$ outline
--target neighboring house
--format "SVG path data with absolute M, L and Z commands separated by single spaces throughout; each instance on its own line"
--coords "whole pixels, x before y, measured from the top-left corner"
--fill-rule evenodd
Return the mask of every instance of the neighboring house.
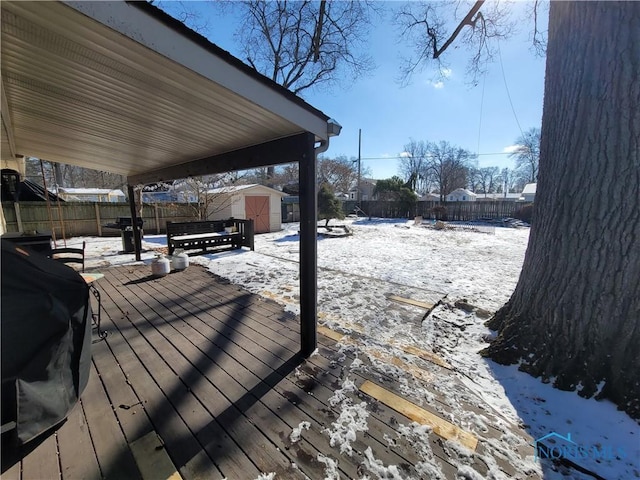
M 341 201 L 349 200 L 350 199 L 350 195 L 346 193 L 338 192 L 334 194 L 335 198 L 336 198 Z
M 425 202 L 436 202 L 440 201 L 440 195 L 435 193 L 426 193 L 425 195 L 419 196 L 418 201 Z
M 282 230 L 282 213 L 281 206 L 282 198 L 287 196 L 287 194 L 268 187 L 256 184 L 247 185 L 224 187 L 207 190 L 206 194 L 210 197 L 207 212 L 207 218 L 213 220 L 221 220 L 231 218 L 254 220 L 254 227 L 255 233 L 264 233 Z
M 514 202 L 518 201 L 521 195 L 520 193 L 486 193 L 488 194 L 481 193 L 477 193 L 477 201 L 501 201 Z
M 374 195 L 377 180 L 371 179 L 361 178 L 360 183 L 360 200 L 362 201 L 377 200 L 377 195 Z M 350 189 L 348 195 L 350 200 L 358 200 L 357 194 L 358 190 L 357 185 Z
M 528 183 L 530 184 L 526 184 L 520 196 L 519 201 L 528 202 L 533 202 L 535 197 L 537 183 Z
M 459 188 L 446 195 L 445 199 L 447 202 L 470 201 L 477 201 L 477 195 L 469 190 L 461 188 Z
M 116 189 L 84 188 L 76 188 L 58 187 L 59 197 L 66 201 L 108 202 L 126 202 L 127 200 L 125 195 L 122 190 Z

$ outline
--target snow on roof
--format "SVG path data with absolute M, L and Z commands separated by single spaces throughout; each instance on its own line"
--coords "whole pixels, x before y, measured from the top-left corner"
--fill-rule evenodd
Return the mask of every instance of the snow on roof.
M 116 189 L 89 188 L 81 188 L 63 187 L 59 187 L 60 193 L 66 193 L 74 195 L 104 195 L 125 196 L 122 190 Z
M 510 198 L 517 199 L 519 198 L 521 194 L 519 193 L 505 193 L 493 193 L 489 193 L 485 194 L 483 193 L 479 193 L 475 195 L 479 198 L 484 198 L 499 199 Z
M 457 193 L 463 193 L 463 194 L 475 197 L 477 196 L 476 194 L 467 189 L 461 188 L 457 188 L 459 189 L 456 189 L 449 194 L 450 195 Z
M 522 194 L 535 194 L 536 192 L 537 183 L 529 183 L 528 185 L 527 183 L 523 189 Z

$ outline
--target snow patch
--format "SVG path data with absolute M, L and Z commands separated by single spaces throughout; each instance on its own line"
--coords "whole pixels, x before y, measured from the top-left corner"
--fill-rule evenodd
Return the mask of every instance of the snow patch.
M 368 426 L 367 421 L 369 414 L 366 408 L 366 401 L 355 405 L 347 394 L 355 392 L 357 390 L 353 381 L 347 378 L 342 382 L 342 388 L 336 390 L 333 396 L 329 398 L 330 405 L 340 410 L 340 414 L 336 421 L 331 423 L 331 427 L 323 430 L 330 438 L 330 445 L 333 447 L 339 446 L 341 454 L 345 453 L 351 456 L 353 451 L 350 443 L 356 440 L 358 432 L 368 431 Z
M 290 439 L 291 443 L 295 443 L 299 441 L 300 440 L 302 431 L 306 429 L 307 430 L 310 428 L 311 424 L 307 421 L 303 421 L 297 426 L 299 427 L 294 428 L 290 436 Z
M 335 460 L 320 453 L 319 453 L 317 457 L 318 462 L 325 464 L 325 475 L 324 480 L 340 480 L 340 476 L 338 468 L 338 462 Z

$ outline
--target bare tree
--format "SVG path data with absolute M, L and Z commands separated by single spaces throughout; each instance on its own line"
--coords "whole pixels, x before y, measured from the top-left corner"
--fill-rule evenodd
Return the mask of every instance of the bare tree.
M 123 189 L 126 184 L 126 178 L 121 175 L 81 167 L 72 165 L 44 161 L 44 169 L 47 186 L 50 188 L 60 187 L 77 188 L 96 188 Z M 26 160 L 26 177 L 32 181 L 41 185 L 43 184 L 42 173 L 40 167 L 40 160 L 29 156 Z
M 502 193 L 504 193 L 506 198 L 506 193 L 515 193 L 516 177 L 515 172 L 507 167 L 502 169 L 500 176 L 500 180 L 502 188 Z
M 313 87 L 351 81 L 370 71 L 374 66 L 365 49 L 359 50 L 364 44 L 370 24 L 370 12 L 374 2 L 363 1 L 335 2 L 325 0 L 288 2 L 284 0 L 265 1 L 253 0 L 237 3 L 244 21 L 237 34 L 243 49 L 246 61 L 258 71 L 297 94 Z
M 399 170 L 404 180 L 408 182 L 413 191 L 417 191 L 421 193 L 427 193 L 428 189 L 428 184 L 425 172 L 427 162 L 426 158 L 427 146 L 424 141 L 418 141 L 411 139 L 409 143 L 404 145 L 403 149 L 403 153 L 399 159 Z
M 473 173 L 475 174 L 476 182 L 476 189 L 472 190 L 476 193 L 481 193 L 485 194 L 491 193 L 495 193 L 498 183 L 499 183 L 500 171 L 498 167 L 485 167 L 478 169 L 474 169 Z
M 427 142 L 426 147 L 427 161 L 426 163 L 425 174 L 433 184 L 437 186 L 440 197 L 440 201 L 444 201 L 445 196 L 455 189 L 466 187 L 471 163 L 475 158 L 472 153 L 462 148 L 454 146 L 445 141 L 437 142 Z
M 334 158 L 328 158 L 322 157 L 318 159 L 317 172 L 318 183 L 327 185 L 333 193 L 339 192 L 347 193 L 350 189 L 357 181 L 357 166 L 352 158 L 350 161 L 346 156 L 339 156 Z
M 442 54 L 455 41 L 470 50 L 471 54 L 467 70 L 474 85 L 485 71 L 485 65 L 493 59 L 497 51 L 497 45 L 489 41 L 493 39 L 507 39 L 513 34 L 515 22 L 511 18 L 511 13 L 505 2 L 487 2 L 479 0 L 472 3 L 466 1 L 456 2 L 407 2 L 395 12 L 395 22 L 400 30 L 400 37 L 409 44 L 413 51 L 413 55 L 404 59 L 401 71 L 401 81 L 406 84 L 414 73 L 421 70 L 431 60 L 435 60 L 438 70 L 442 76 L 447 76 L 448 66 Z
M 540 168 L 529 243 L 519 281 L 510 300 L 487 324 L 499 335 L 482 353 L 503 364 L 519 363 L 519 368 L 564 390 L 577 390 L 582 397 L 608 398 L 633 417 L 640 418 L 640 357 L 640 281 L 640 219 L 640 209 L 627 198 L 640 198 L 640 61 L 640 2 L 550 2 L 544 102 L 540 151 Z M 424 43 L 428 44 L 431 37 L 425 34 Z
M 536 183 L 538 175 L 540 151 L 540 137 L 541 133 L 540 129 L 534 127 L 523 133 L 516 141 L 517 149 L 508 156 L 516 161 L 516 174 L 526 183 Z

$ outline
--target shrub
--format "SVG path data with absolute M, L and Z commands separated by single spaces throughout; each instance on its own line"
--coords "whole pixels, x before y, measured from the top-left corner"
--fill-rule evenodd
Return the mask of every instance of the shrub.
M 446 221 L 448 220 L 447 213 L 447 209 L 446 207 L 442 205 L 437 205 L 439 206 L 436 206 L 431 209 L 431 213 L 435 218 L 437 220 L 442 221 Z
M 528 204 L 515 211 L 513 215 L 515 219 L 516 218 L 524 222 L 531 224 L 532 217 L 533 213 L 533 204 Z

